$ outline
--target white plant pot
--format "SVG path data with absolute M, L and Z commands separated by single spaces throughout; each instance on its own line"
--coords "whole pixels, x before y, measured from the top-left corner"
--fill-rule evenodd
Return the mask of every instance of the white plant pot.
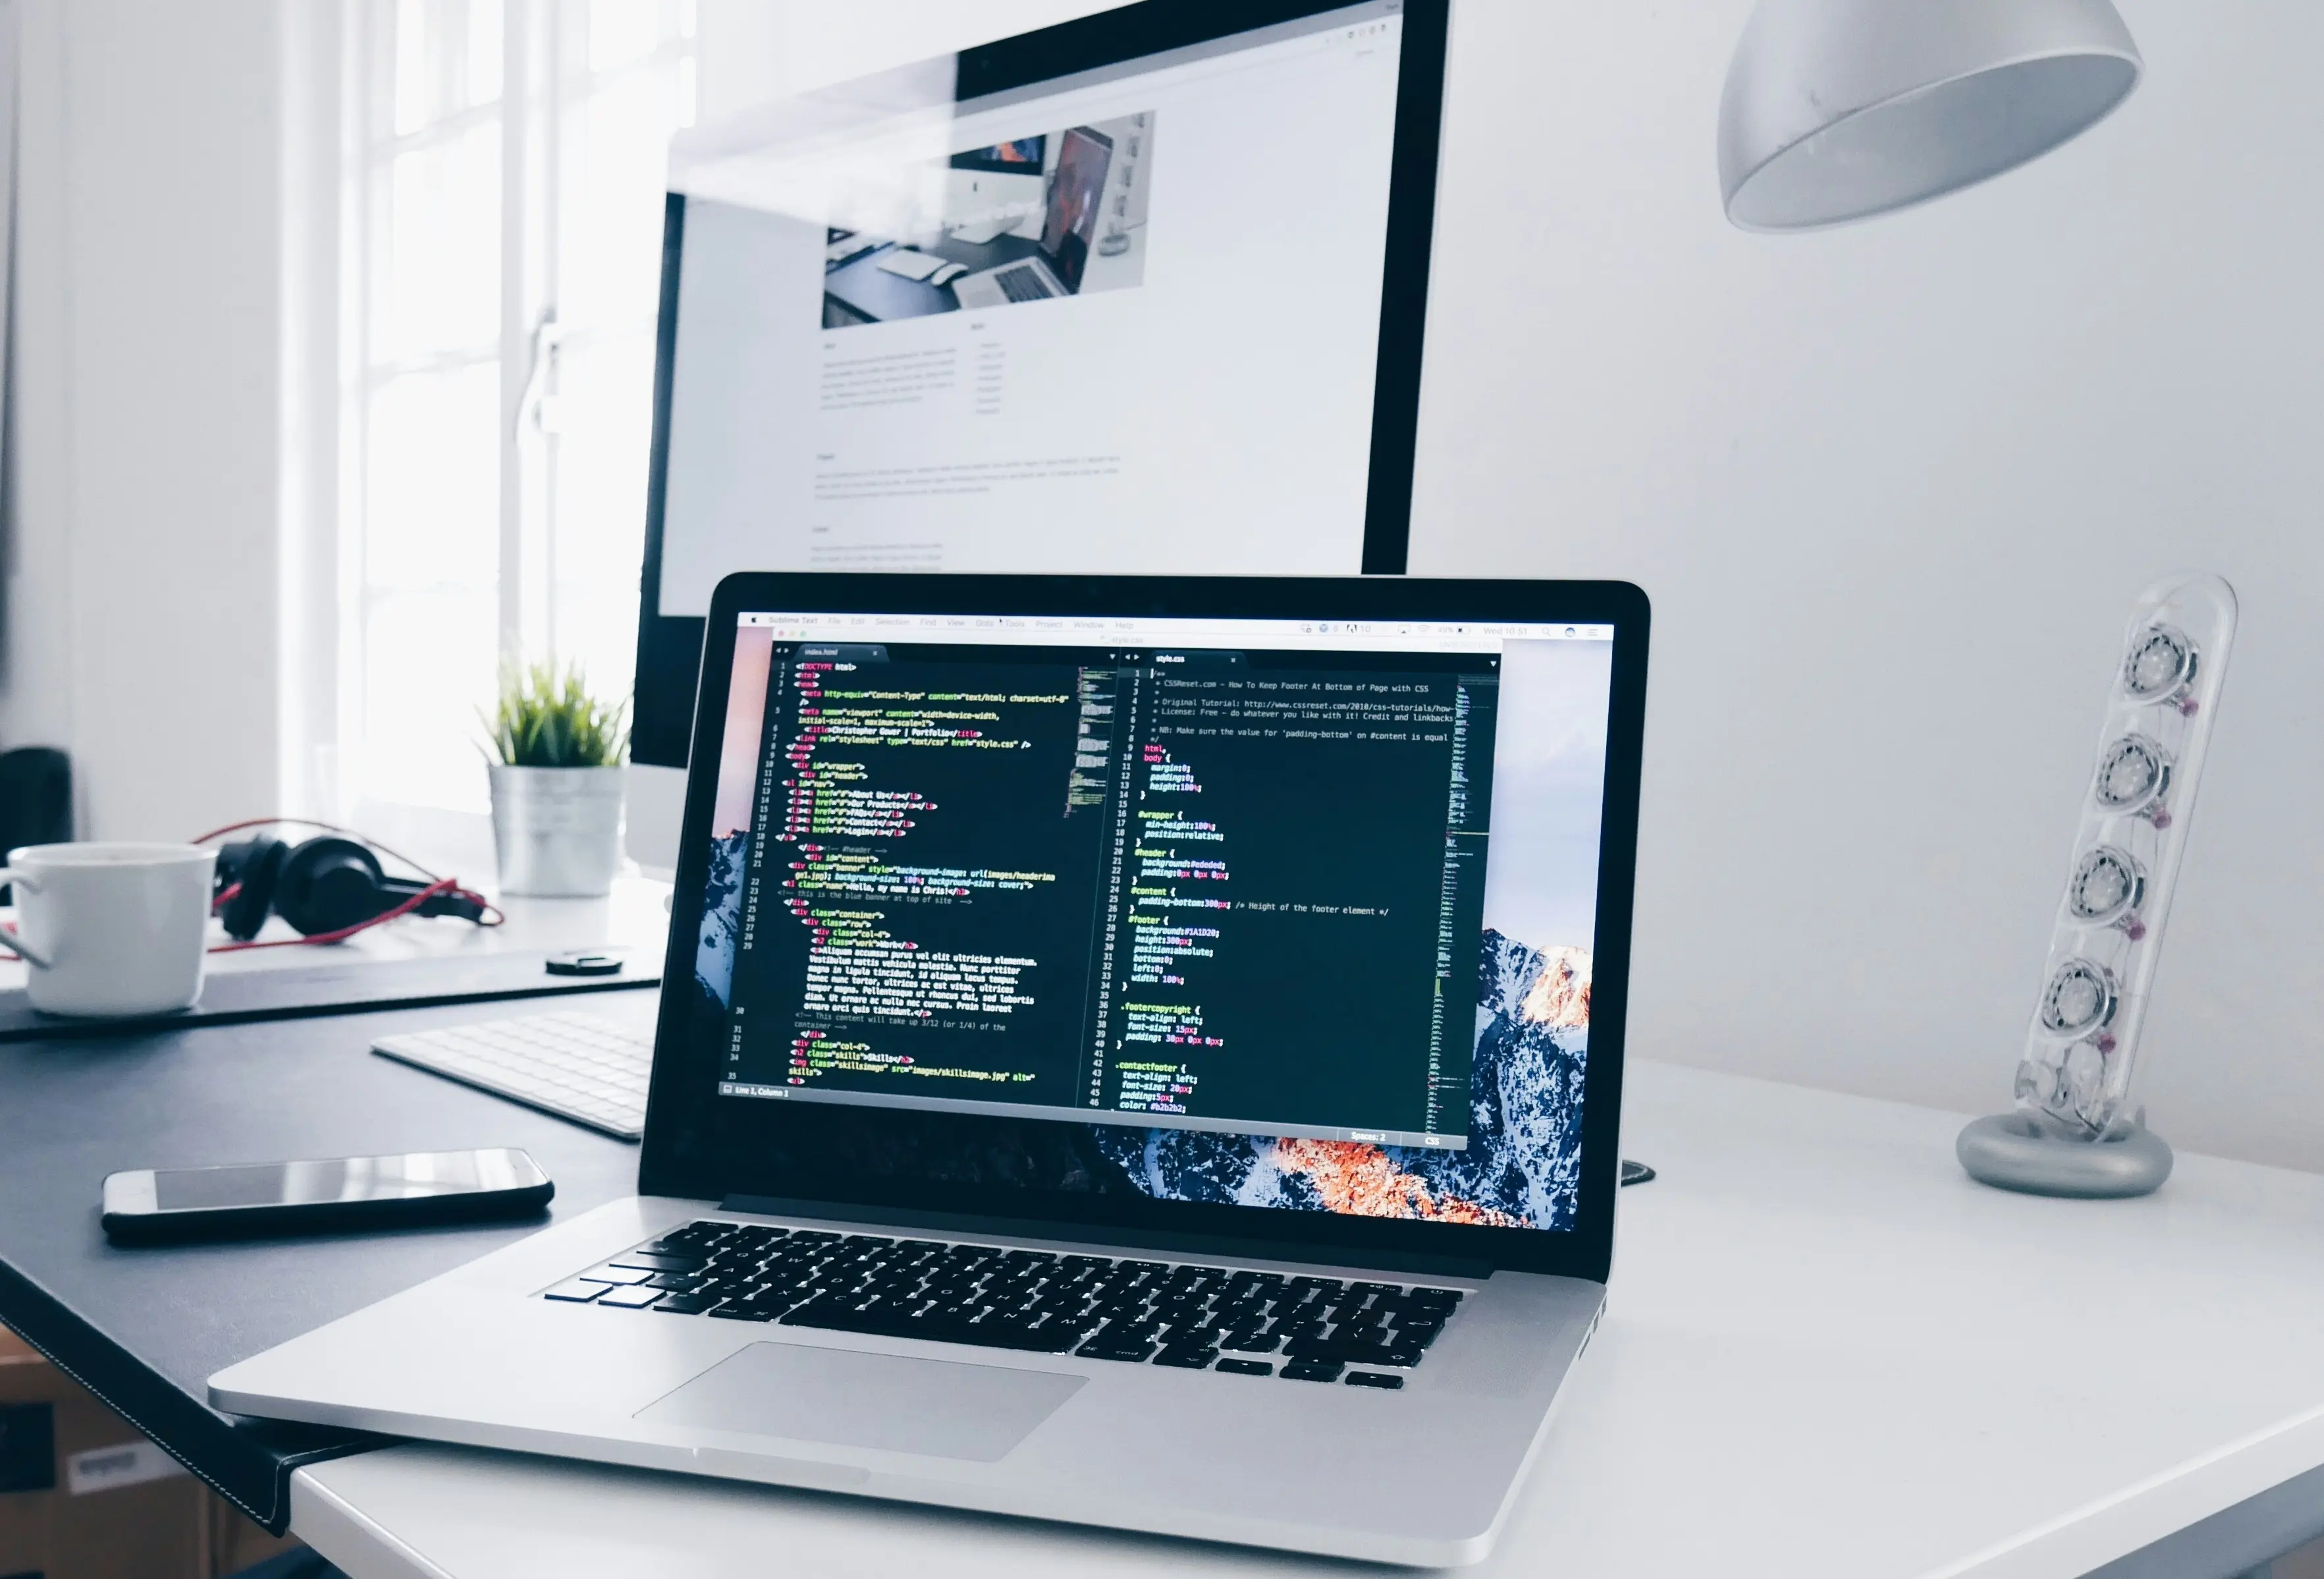
M 608 894 L 619 863 L 625 772 L 623 767 L 578 768 L 516 767 L 490 765 L 492 813 L 501 892 L 510 895 L 537 897 L 601 897 Z

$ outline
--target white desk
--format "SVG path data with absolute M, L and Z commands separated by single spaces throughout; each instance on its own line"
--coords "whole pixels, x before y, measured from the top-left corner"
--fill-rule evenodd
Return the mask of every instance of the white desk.
M 261 969 L 293 969 L 366 960 L 383 961 L 620 945 L 629 952 L 631 974 L 652 974 L 660 968 L 669 918 L 665 905 L 670 885 L 642 877 L 622 877 L 608 898 L 591 900 L 510 899 L 501 901 L 508 919 L 500 926 L 480 927 L 462 919 L 404 917 L 362 932 L 343 943 L 325 946 L 269 947 L 211 954 L 207 968 L 216 974 Z M 23 987 L 28 967 L 14 958 L 0 958 L 0 989 Z M 270 918 L 258 937 L 267 941 L 293 939 L 300 936 L 278 918 Z M 222 928 L 211 923 L 212 943 L 227 941 Z M 0 907 L 0 919 L 14 920 L 14 908 Z
M 2219 1579 L 2324 1532 L 2324 1476 L 2282 1490 L 2324 1460 L 2324 1177 L 2189 1156 L 2160 1196 L 2135 1203 L 2064 1203 L 2005 1195 L 1969 1183 L 1950 1155 L 1960 1116 L 1648 1064 L 1632 1069 L 1623 1149 L 1662 1170 L 1658 1181 L 1624 1192 L 1609 1309 L 1486 1574 L 1821 1579 L 1972 1575 L 1979 1579 L 2074 1579 L 2201 1522 L 2168 1554 L 2135 1558 L 2116 1574 Z M 619 1574 L 629 1579 L 942 1574 L 948 1576 L 1342 1573 L 1347 1566 L 1251 1551 L 465 1450 L 410 1445 L 302 1469 L 293 1482 L 293 1528 L 357 1579 Z

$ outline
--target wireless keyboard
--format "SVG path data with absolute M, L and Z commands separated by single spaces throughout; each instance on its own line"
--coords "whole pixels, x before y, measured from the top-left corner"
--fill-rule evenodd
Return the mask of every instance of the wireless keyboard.
M 645 1013 L 627 1020 L 603 1012 L 563 1011 L 394 1035 L 375 1041 L 373 1052 L 518 1102 L 623 1140 L 637 1140 L 642 1136 L 652 1051 L 652 1019 Z M 650 1010 L 656 995 L 643 994 Z

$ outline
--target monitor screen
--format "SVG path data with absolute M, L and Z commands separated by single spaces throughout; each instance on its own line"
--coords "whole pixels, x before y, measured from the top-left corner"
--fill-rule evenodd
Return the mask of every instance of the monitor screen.
M 795 1108 L 794 1125 L 842 1131 L 862 1110 L 1050 1121 L 1074 1139 L 1004 1172 L 1027 1189 L 1133 1191 L 1156 1198 L 1554 1231 L 1572 1229 L 1577 1213 L 1613 651 L 1612 626 L 752 612 L 742 614 L 732 663 L 695 975 L 697 1026 L 715 1040 L 717 1103 Z
M 682 763 L 701 619 L 720 577 L 739 569 L 1342 574 L 1404 568 L 1443 43 L 1442 1 L 1367 0 L 1353 6 L 1139 6 L 781 104 L 684 137 L 675 150 L 637 717 L 640 760 Z

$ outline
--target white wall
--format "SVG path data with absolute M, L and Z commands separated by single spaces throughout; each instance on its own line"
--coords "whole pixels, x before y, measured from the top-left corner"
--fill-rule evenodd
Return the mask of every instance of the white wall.
M 195 6 L 120 0 L 24 0 L 12 463 L 16 468 L 0 659 L 0 743 L 61 743 L 72 752 L 82 793 L 84 832 L 103 836 L 184 837 L 214 824 L 273 809 L 277 793 L 277 678 L 281 106 L 279 0 L 206 0 Z
M 2324 1032 L 2310 1004 L 2324 911 L 2308 899 L 2324 874 L 2324 700 L 2319 700 L 2324 392 L 2324 99 L 2313 87 L 2324 13 L 2301 0 L 2122 1 L 2150 75 L 2116 117 L 2034 167 L 1925 208 L 1841 231 L 1789 238 L 1745 235 L 1720 220 L 1713 169 L 1715 104 L 1745 0 L 1651 7 L 1489 3 L 1462 8 L 1452 58 L 1416 508 L 1415 569 L 1450 574 L 1627 577 L 1656 603 L 1633 1022 L 1639 1054 L 1973 1109 L 2002 1107 L 2038 980 L 2122 620 L 2147 579 L 2190 565 L 2226 574 L 2243 594 L 2244 623 L 2150 1023 L 2148 1098 L 2156 1127 L 2179 1144 L 2324 1168 Z

